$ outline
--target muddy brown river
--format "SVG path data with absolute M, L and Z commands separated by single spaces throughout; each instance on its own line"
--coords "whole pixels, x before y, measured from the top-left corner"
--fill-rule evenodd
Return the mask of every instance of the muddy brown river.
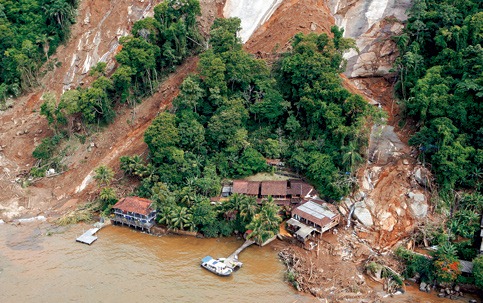
M 57 228 L 45 223 L 36 222 L 15 226 L 8 224 L 0 224 L 0 302 L 179 302 L 314 302 L 314 298 L 296 293 L 283 279 L 284 269 L 275 252 L 270 246 L 262 248 L 254 246 L 248 248 L 240 254 L 240 259 L 245 265 L 230 277 L 219 277 L 199 267 L 200 259 L 208 254 L 214 257 L 226 257 L 244 242 L 234 238 L 212 239 L 202 239 L 178 236 L 166 236 L 158 237 L 136 232 L 124 227 L 108 226 L 98 232 L 99 239 L 90 246 L 74 242 L 75 238 L 91 227 L 87 225 L 79 225 Z
M 227 257 L 244 242 L 234 238 L 206 239 L 178 236 L 167 236 L 157 237 L 134 231 L 126 227 L 108 226 L 102 229 L 98 234 L 99 239 L 90 246 L 74 242 L 75 238 L 91 227 L 90 225 L 76 225 L 68 227 L 55 227 L 47 223 L 32 222 L 16 226 L 9 224 L 0 224 L 0 303 L 35 302 L 218 302 L 262 302 L 289 303 L 321 302 L 311 296 L 298 293 L 284 281 L 284 266 L 279 260 L 273 248 L 269 245 L 265 247 L 251 246 L 238 256 L 245 265 L 230 277 L 219 277 L 199 267 L 200 259 L 208 254 L 214 257 Z M 406 295 L 383 299 L 383 302 L 447 303 L 456 301 L 437 298 L 434 293 L 428 294 L 419 292 L 417 287 L 408 287 Z M 372 282 L 374 290 L 382 293 L 382 285 Z M 456 302 L 468 302 L 469 296 Z

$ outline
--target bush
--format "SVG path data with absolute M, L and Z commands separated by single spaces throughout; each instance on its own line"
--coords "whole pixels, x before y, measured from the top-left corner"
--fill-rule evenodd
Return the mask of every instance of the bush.
M 32 154 L 34 158 L 41 160 L 47 160 L 51 158 L 52 158 L 53 154 L 62 138 L 62 136 L 60 135 L 54 135 L 56 136 L 44 138 L 41 143 L 41 144 L 37 146 L 34 150 Z
M 417 272 L 420 276 L 422 281 L 429 282 L 434 281 L 434 268 L 432 260 L 430 258 L 420 255 L 414 253 L 408 250 L 401 247 L 398 247 L 395 252 L 396 256 L 403 260 L 406 266 L 405 270 L 403 272 L 403 276 L 406 278 L 410 278 L 414 277 Z
M 483 289 L 483 255 L 480 255 L 474 259 L 473 262 L 473 272 L 475 283 L 475 285 L 481 289 Z

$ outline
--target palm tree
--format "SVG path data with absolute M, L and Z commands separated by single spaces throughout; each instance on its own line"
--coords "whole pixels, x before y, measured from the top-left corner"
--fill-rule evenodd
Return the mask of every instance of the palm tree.
M 262 219 L 264 223 L 264 228 L 270 230 L 276 233 L 279 229 L 279 225 L 281 221 L 281 217 L 278 214 L 280 209 L 273 201 L 273 199 L 267 199 L 263 204 L 259 214 L 260 214 Z
M 42 47 L 47 61 L 49 60 L 48 51 L 49 53 L 50 45 L 50 41 L 54 40 L 53 39 L 52 37 L 46 35 L 46 34 L 42 34 L 36 39 L 36 43 L 42 44 L 41 45 Z
M 97 181 L 99 187 L 105 186 L 109 186 L 114 176 L 114 172 L 108 167 L 104 165 L 101 165 L 94 170 L 95 174 L 93 178 Z
M 252 232 L 251 233 L 247 235 L 247 240 L 250 239 L 254 240 L 255 242 L 260 244 L 264 242 L 262 232 L 263 234 L 263 223 L 261 219 L 259 214 L 258 214 L 253 217 L 251 222 L 246 226 L 247 230 L 251 230 Z
M 256 213 L 258 209 L 258 206 L 255 198 L 253 197 L 244 197 L 244 198 L 240 203 L 240 212 L 239 214 L 241 219 L 246 222 L 251 220 Z
M 159 223 L 167 226 L 168 227 L 172 227 L 170 226 L 171 218 L 171 211 L 172 211 L 171 207 L 167 206 L 163 206 L 165 207 L 158 208 L 158 215 L 157 213 Z
M 344 152 L 342 156 L 342 163 L 348 165 L 345 167 L 349 168 L 350 172 L 352 173 L 355 166 L 359 163 L 363 161 L 363 160 L 362 156 L 358 153 L 358 149 L 357 145 L 355 141 L 351 141 L 348 145 L 342 147 L 342 151 Z
M 188 207 L 189 207 L 193 206 L 195 198 L 195 194 L 192 190 L 191 188 L 185 187 L 184 187 L 181 192 L 180 195 L 180 202 Z
M 177 206 L 172 209 L 170 213 L 171 220 L 170 222 L 172 227 L 176 229 L 184 230 L 186 228 L 192 229 L 193 227 L 192 214 L 187 211 L 189 210 L 185 207 Z
M 272 199 L 267 199 L 262 206 L 260 212 L 253 217 L 251 222 L 245 227 L 253 232 L 247 236 L 248 239 L 253 238 L 257 243 L 261 244 L 267 240 L 273 237 L 277 234 L 279 229 L 279 225 L 281 221 L 281 217 L 278 215 L 279 207 L 274 203 Z

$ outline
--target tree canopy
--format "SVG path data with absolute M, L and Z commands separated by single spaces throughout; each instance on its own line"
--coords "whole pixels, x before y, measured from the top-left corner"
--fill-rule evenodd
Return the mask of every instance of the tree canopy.
M 0 4 L 0 89 L 9 94 L 17 96 L 23 91 L 36 84 L 40 67 L 55 51 L 58 46 L 68 38 L 70 31 L 70 25 L 75 22 L 77 1 L 73 0 L 22 0 L 18 1 L 4 0 Z

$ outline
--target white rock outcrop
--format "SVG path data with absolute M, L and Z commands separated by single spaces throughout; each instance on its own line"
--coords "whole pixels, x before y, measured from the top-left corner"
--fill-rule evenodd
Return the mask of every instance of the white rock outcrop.
M 409 202 L 409 207 L 411 211 L 415 218 L 420 219 L 426 217 L 428 210 L 428 205 L 426 202 L 426 197 L 423 193 L 417 192 L 409 192 L 408 195 L 410 199 Z
M 237 17 L 241 19 L 241 26 L 242 28 L 239 34 L 242 41 L 244 44 L 258 28 L 269 19 L 278 7 L 282 4 L 283 0 L 227 0 L 224 9 L 223 13 L 226 18 L 233 17 Z
M 400 34 L 403 27 L 401 22 L 407 19 L 406 11 L 411 6 L 411 0 L 329 0 L 328 5 L 334 17 L 337 26 L 344 28 L 344 37 L 355 38 L 359 53 L 353 51 L 346 53 L 344 57 L 348 60 L 346 75 L 349 77 L 356 77 L 377 76 L 387 74 L 391 68 L 396 56 L 396 47 L 390 36 Z
M 372 227 L 374 224 L 372 216 L 370 212 L 366 206 L 364 202 L 357 202 L 356 204 L 355 202 L 355 207 L 353 215 L 360 223 L 367 227 Z

